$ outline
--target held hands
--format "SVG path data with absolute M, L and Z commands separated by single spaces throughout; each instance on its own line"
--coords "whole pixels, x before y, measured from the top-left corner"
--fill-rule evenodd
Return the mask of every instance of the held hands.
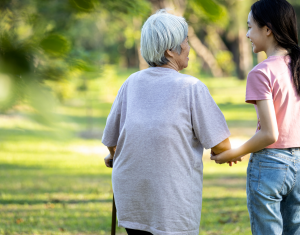
M 238 156 L 238 158 L 235 152 L 235 149 L 231 149 L 226 151 L 225 151 L 217 155 L 212 152 L 214 151 L 211 151 L 211 160 L 215 160 L 215 162 L 219 164 L 228 163 L 230 167 L 231 166 L 232 166 L 233 161 L 236 165 L 237 163 L 237 161 L 242 161 L 244 157 L 242 156 Z
M 104 159 L 105 165 L 110 168 L 112 167 L 109 165 L 109 161 L 114 158 L 110 155 L 112 154 L 108 154 Z

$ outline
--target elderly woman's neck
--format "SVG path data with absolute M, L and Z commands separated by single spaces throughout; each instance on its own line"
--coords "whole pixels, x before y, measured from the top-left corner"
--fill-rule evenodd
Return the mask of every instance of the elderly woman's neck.
M 178 72 L 180 70 L 178 66 L 175 62 L 171 61 L 166 64 L 161 66 L 156 66 L 159 67 L 160 67 L 172 69 L 177 71 Z

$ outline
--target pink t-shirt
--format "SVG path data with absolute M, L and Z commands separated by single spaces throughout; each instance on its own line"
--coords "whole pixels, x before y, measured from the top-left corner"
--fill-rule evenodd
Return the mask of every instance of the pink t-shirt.
M 295 86 L 292 79 L 292 74 L 289 65 L 290 58 L 287 56 L 270 56 L 270 57 L 254 67 L 248 75 L 247 79 L 246 94 L 246 102 L 254 104 L 258 118 L 257 132 L 260 130 L 260 126 L 259 117 L 256 104 L 256 100 L 263 100 L 272 99 L 274 104 L 276 115 L 279 134 L 278 140 L 273 144 L 266 147 L 267 148 L 283 148 L 300 147 L 300 97 L 297 93 Z

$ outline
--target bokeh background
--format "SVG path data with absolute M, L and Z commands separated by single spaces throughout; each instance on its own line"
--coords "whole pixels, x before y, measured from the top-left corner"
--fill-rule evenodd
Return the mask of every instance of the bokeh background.
M 185 17 L 189 24 L 189 42 L 191 47 L 189 67 L 181 72 L 195 76 L 207 85 L 213 97 L 224 114 L 231 132 L 231 140 L 233 147 L 239 146 L 254 134 L 256 126 L 256 114 L 253 106 L 244 103 L 246 78 L 252 67 L 266 58 L 264 53 L 254 54 L 246 37 L 248 12 L 254 0 L 52 0 L 0 0 L 0 7 L 0 234 L 110 234 L 112 198 L 111 177 L 111 169 L 106 168 L 102 159 L 109 153 L 100 141 L 110 109 L 119 88 L 130 74 L 148 67 L 140 53 L 140 34 L 142 25 L 148 17 L 159 9 L 166 8 L 173 14 Z M 246 174 L 247 160 L 232 167 L 224 165 L 217 165 L 209 160 L 209 155 L 206 150 L 204 157 L 204 174 L 203 207 L 200 234 L 251 234 L 246 203 Z M 289 0 L 296 10 L 298 18 L 300 18 L 300 0 Z M 125 234 L 125 230 L 119 227 L 116 234 Z

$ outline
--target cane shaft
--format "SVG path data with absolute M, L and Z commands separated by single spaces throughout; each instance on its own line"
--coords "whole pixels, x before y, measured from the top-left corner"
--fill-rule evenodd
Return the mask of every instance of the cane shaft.
M 111 235 L 115 235 L 116 233 L 116 209 L 114 197 L 113 195 L 113 200 L 112 215 L 112 220 L 111 231 Z
M 114 196 L 113 194 L 113 199 L 112 214 L 111 232 L 111 235 L 115 235 L 116 233 L 116 208 L 115 203 Z M 113 167 L 113 159 L 110 159 L 109 161 L 109 165 L 112 169 Z

